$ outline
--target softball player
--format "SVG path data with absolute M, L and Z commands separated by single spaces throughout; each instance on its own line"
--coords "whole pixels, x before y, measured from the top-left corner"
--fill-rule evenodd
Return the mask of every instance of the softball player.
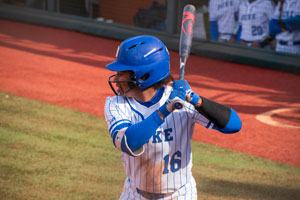
M 276 51 L 289 53 L 296 54 L 300 54 L 300 0 L 285 0 L 282 6 L 279 1 L 276 8 L 274 17 L 270 23 L 270 34 L 274 37 L 276 37 Z
M 236 34 L 238 23 L 238 13 L 240 0 L 210 0 L 209 3 L 209 12 L 210 30 L 211 40 L 219 40 L 223 41 L 234 40 Z
M 259 47 L 262 41 L 264 41 L 269 35 L 269 23 L 274 12 L 275 6 L 273 2 L 269 0 L 242 0 L 240 5 L 239 12 L 239 20 L 240 26 L 238 32 L 238 40 L 241 44 L 245 44 L 249 46 L 254 46 Z
M 241 129 L 241 121 L 233 109 L 200 96 L 193 92 L 186 81 L 174 81 L 173 87 L 167 85 L 171 79 L 169 65 L 169 54 L 165 45 L 157 38 L 150 36 L 137 36 L 126 40 L 119 46 L 116 60 L 106 66 L 117 73 L 109 77 L 109 83 L 116 96 L 106 98 L 105 115 L 114 146 L 122 152 L 122 160 L 127 177 L 120 199 L 124 200 L 133 199 L 190 199 L 197 200 L 196 184 L 191 172 L 192 164 L 191 140 L 195 123 L 199 123 L 207 128 L 212 128 L 224 133 L 235 133 Z M 184 107 L 178 111 L 174 108 L 174 102 L 181 102 Z

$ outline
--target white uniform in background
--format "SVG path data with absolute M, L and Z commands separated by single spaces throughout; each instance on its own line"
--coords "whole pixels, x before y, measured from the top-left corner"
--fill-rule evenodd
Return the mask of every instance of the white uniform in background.
M 240 0 L 210 0 L 209 3 L 209 21 L 217 21 L 219 39 L 222 40 L 228 40 L 233 36 L 236 34 L 238 22 L 238 12 L 239 8 Z
M 260 42 L 267 38 L 269 34 L 269 23 L 274 13 L 275 6 L 273 2 L 270 0 L 256 0 L 251 3 L 247 0 L 242 0 L 240 5 L 239 14 L 239 22 L 241 26 L 242 29 L 240 38 L 250 44 L 252 43 L 250 42 Z
M 299 30 L 295 30 L 290 32 L 289 31 L 285 31 L 278 34 L 276 36 L 277 43 L 276 44 L 276 51 L 283 52 L 285 52 L 295 54 L 300 54 L 300 32 Z M 300 15 L 300 0 L 285 0 L 283 6 L 282 10 L 281 19 L 285 19 L 299 15 Z M 279 19 L 280 13 L 280 2 L 278 2 L 278 4 L 276 8 L 274 17 L 275 19 Z

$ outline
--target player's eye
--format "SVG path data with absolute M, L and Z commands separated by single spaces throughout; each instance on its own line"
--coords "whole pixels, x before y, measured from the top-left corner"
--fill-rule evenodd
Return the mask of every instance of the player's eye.
M 120 75 L 116 74 L 113 79 L 114 82 L 119 80 L 119 76 Z

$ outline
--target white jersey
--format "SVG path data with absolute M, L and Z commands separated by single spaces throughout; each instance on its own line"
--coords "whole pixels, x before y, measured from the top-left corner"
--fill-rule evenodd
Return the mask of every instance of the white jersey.
M 195 123 L 198 123 L 208 128 L 212 128 L 213 124 L 208 119 L 203 116 L 190 104 L 186 102 L 181 110 L 176 110 L 167 116 L 162 125 L 157 129 L 155 134 L 143 147 L 143 153 L 135 157 L 122 152 L 122 160 L 126 174 L 128 178 L 126 183 L 141 190 L 153 193 L 173 193 L 186 184 L 191 184 L 193 180 L 191 169 L 192 167 L 192 155 L 190 142 L 191 141 Z M 165 86 L 161 99 L 156 103 L 148 107 L 141 104 L 133 98 L 128 98 L 120 96 L 107 97 L 105 107 L 105 115 L 111 136 L 117 128 L 117 126 L 123 123 L 136 124 L 149 116 L 166 102 L 173 87 Z
M 239 22 L 242 27 L 241 35 L 241 39 L 247 41 L 251 42 L 258 41 L 263 41 L 269 34 L 269 23 L 274 13 L 275 6 L 273 2 L 270 0 L 258 0 L 254 1 L 251 3 L 247 0 L 242 0 L 240 5 L 239 14 Z
M 300 54 L 300 45 L 293 45 L 294 42 L 300 42 L 300 31 L 295 30 L 291 32 L 287 31 L 282 32 L 276 35 L 277 44 L 276 46 L 276 50 L 278 51 L 292 53 L 296 53 Z M 281 19 L 285 19 L 293 17 L 300 15 L 300 0 L 285 0 L 282 8 Z M 278 2 L 275 12 L 274 19 L 279 19 L 280 13 L 280 2 Z M 280 40 L 288 44 L 282 45 L 280 45 Z
M 218 27 L 218 29 L 220 37 L 227 35 L 232 35 L 236 34 L 236 31 L 238 23 L 238 16 L 239 4 L 240 0 L 210 0 L 209 3 L 209 20 L 212 21 L 217 21 Z

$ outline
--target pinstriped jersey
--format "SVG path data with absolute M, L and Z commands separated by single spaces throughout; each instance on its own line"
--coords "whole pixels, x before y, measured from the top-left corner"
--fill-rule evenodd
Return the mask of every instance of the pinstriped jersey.
M 192 137 L 195 123 L 198 123 L 208 128 L 212 128 L 213 124 L 196 110 L 193 105 L 186 102 L 181 110 L 176 110 L 168 115 L 161 126 L 157 129 L 155 133 L 144 146 L 144 152 L 139 156 L 134 157 L 122 152 L 122 160 L 124 167 L 127 176 L 134 185 L 141 190 L 156 193 L 169 193 L 177 190 L 190 181 L 192 175 L 191 171 L 192 165 L 192 154 L 190 142 Z M 132 125 L 140 122 L 159 109 L 166 101 L 173 87 L 165 86 L 163 92 L 161 99 L 152 105 L 148 106 L 143 105 L 133 98 L 128 98 L 120 96 L 107 97 L 105 107 L 105 115 L 111 136 L 124 124 Z M 144 134 L 142 132 L 138 134 Z
M 239 22 L 242 27 L 241 38 L 242 40 L 249 41 L 263 41 L 269 34 L 269 23 L 274 13 L 275 6 L 273 2 L 269 0 L 257 0 L 251 3 L 247 0 L 242 0 L 240 5 L 239 14 Z
M 300 0 L 285 0 L 282 8 L 281 19 L 286 19 L 300 15 Z M 278 40 L 289 41 L 300 41 L 300 31 L 295 30 L 295 31 L 290 32 L 288 31 L 282 32 L 276 35 L 276 39 Z M 278 2 L 275 12 L 274 19 L 279 19 L 280 13 L 280 2 Z
M 235 34 L 235 33 L 237 26 L 237 21 L 238 21 L 237 17 L 239 8 L 239 4 L 240 0 L 210 0 L 209 3 L 209 20 L 212 21 L 217 21 L 219 34 L 220 33 L 229 34 Z

